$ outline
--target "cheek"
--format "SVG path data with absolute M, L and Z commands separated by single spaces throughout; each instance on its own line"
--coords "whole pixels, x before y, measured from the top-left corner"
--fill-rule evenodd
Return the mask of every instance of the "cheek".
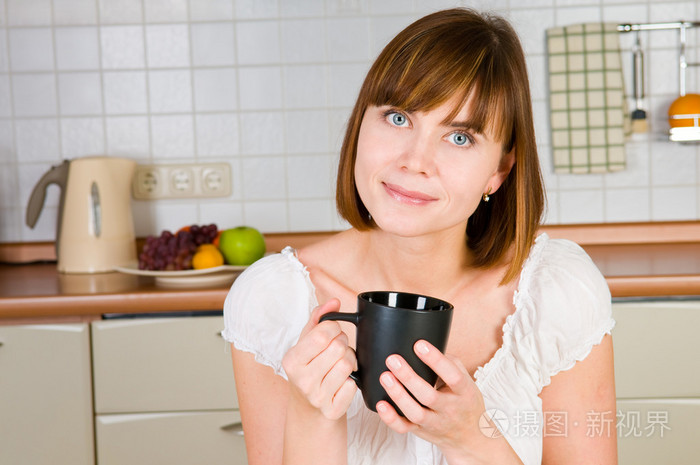
M 446 167 L 442 170 L 441 175 L 444 188 L 449 194 L 454 204 L 459 205 L 459 208 L 475 209 L 481 201 L 483 195 L 487 189 L 488 183 L 492 175 L 492 171 L 489 166 L 485 166 L 482 164 L 470 164 L 457 164 Z
M 371 129 L 362 128 L 359 136 L 354 171 L 356 182 L 359 191 L 359 184 L 367 184 L 382 166 L 385 162 L 382 157 L 388 152 L 381 147 L 381 141 L 374 137 Z

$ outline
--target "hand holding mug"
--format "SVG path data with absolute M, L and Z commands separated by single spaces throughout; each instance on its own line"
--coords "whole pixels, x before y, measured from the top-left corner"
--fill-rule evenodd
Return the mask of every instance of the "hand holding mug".
M 381 383 L 393 401 L 401 410 L 397 411 L 387 402 L 379 402 L 378 411 L 380 418 L 393 430 L 399 433 L 411 432 L 417 436 L 439 446 L 449 462 L 459 463 L 461 459 L 457 459 L 472 450 L 479 450 L 476 444 L 486 438 L 479 428 L 485 408 L 483 398 L 480 391 L 459 359 L 446 355 L 430 344 L 419 340 L 414 347 L 414 351 L 424 363 L 436 372 L 439 377 L 438 386 L 434 387 L 417 375 L 399 355 L 393 355 L 388 358 L 387 365 L 390 371 L 383 373 L 380 378 Z
M 331 320 L 347 321 L 357 325 L 357 338 L 356 347 L 358 370 L 350 375 L 361 389 L 367 408 L 376 411 L 377 402 L 386 401 L 400 412 L 379 381 L 380 375 L 386 371 L 386 362 L 388 357 L 394 354 L 399 354 L 419 377 L 433 387 L 437 380 L 437 374 L 416 355 L 413 349 L 414 344 L 420 340 L 425 340 L 441 351 L 445 351 L 452 317 L 453 306 L 447 302 L 432 297 L 409 293 L 385 291 L 363 292 L 358 297 L 358 313 L 346 313 L 334 312 L 323 315 L 320 321 Z
M 325 313 L 339 310 L 340 302 L 336 299 L 332 299 L 324 304 L 314 309 L 308 323 L 303 329 L 296 345 L 291 348 L 283 358 L 282 363 L 290 384 L 292 396 L 320 411 L 326 418 L 334 420 L 343 416 L 349 407 L 357 388 L 354 382 L 348 378 L 356 365 L 355 354 L 348 344 L 347 336 L 336 322 L 319 323 L 319 317 Z

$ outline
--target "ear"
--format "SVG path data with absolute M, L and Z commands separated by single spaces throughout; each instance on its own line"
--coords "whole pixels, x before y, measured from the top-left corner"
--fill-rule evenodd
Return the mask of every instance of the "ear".
M 487 189 L 492 193 L 496 192 L 501 185 L 506 179 L 515 163 L 515 154 L 513 149 L 508 153 L 503 155 L 500 161 L 497 169 L 487 183 Z

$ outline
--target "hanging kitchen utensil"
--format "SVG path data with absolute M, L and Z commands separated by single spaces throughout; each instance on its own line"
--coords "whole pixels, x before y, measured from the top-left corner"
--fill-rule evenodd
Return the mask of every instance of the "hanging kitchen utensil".
M 686 94 L 686 71 L 688 66 L 697 66 L 697 63 L 687 63 L 686 56 L 687 29 L 696 26 L 698 23 L 681 22 L 679 30 L 679 96 L 669 107 L 668 114 L 670 129 L 670 140 L 681 142 L 696 142 L 700 141 L 700 95 L 693 93 Z
M 632 131 L 635 133 L 642 133 L 647 132 L 648 128 L 646 111 L 643 109 L 644 91 L 644 59 L 643 52 L 640 41 L 640 33 L 636 30 L 635 44 L 633 50 L 633 91 L 635 102 L 635 108 L 631 115 L 632 125 Z

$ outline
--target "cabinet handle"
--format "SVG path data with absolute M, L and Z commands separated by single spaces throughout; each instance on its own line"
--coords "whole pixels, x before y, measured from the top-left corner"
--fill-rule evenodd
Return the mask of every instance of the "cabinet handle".
M 240 436 L 244 435 L 243 427 L 241 422 L 235 422 L 237 423 L 232 423 L 227 425 L 221 426 L 220 429 L 224 431 L 228 431 Z

